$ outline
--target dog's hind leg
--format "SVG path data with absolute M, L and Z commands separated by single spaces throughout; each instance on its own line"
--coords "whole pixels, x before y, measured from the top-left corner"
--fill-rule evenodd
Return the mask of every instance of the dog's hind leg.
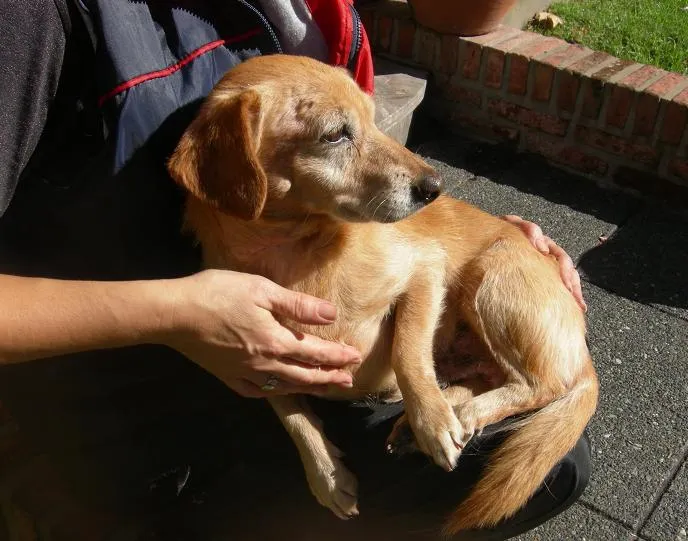
M 528 246 L 519 245 L 517 240 L 500 239 L 466 268 L 463 275 L 464 315 L 473 329 L 484 341 L 506 376 L 504 385 L 475 397 L 457 408 L 458 417 L 467 429 L 475 430 L 517 414 L 528 413 L 526 417 L 511 423 L 509 435 L 491 457 L 484 474 L 451 518 L 445 529 L 449 533 L 477 527 L 492 526 L 514 513 L 525 504 L 558 461 L 575 445 L 596 407 L 598 385 L 585 340 L 585 325 L 582 312 L 562 283 L 555 264 Z

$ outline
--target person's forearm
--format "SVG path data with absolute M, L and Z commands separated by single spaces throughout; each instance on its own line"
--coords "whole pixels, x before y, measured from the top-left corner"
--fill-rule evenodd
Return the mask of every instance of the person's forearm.
M 105 282 L 68 281 L 0 275 L 0 364 L 13 363 L 73 352 L 149 343 L 160 342 L 168 329 L 164 326 L 169 322 L 166 294 L 170 289 L 161 281 Z

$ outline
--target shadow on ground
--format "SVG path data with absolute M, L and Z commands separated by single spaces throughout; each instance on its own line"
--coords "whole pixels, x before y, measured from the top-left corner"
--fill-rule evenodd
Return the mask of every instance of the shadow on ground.
M 510 213 L 519 214 L 538 223 L 578 261 L 579 270 L 584 278 L 592 284 L 626 298 L 661 308 L 688 319 L 688 217 L 685 213 L 642 201 L 624 193 L 610 191 L 562 170 L 554 169 L 538 156 L 518 153 L 508 145 L 491 145 L 457 137 L 418 144 L 414 149 L 447 177 L 448 192 L 495 214 Z M 586 234 L 578 244 L 571 244 L 571 237 Z
M 579 263 L 579 270 L 586 280 L 602 288 L 632 300 L 665 309 L 688 320 L 688 218 L 675 212 L 665 211 L 658 208 L 642 209 L 612 235 L 606 242 L 584 254 Z

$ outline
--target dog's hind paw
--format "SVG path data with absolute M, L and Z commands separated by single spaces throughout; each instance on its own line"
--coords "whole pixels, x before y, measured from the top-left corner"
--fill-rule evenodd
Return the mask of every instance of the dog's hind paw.
M 387 453 L 399 455 L 419 450 L 431 457 L 436 464 L 447 471 L 451 471 L 455 468 L 464 447 L 472 435 L 465 430 L 447 403 L 445 407 L 439 408 L 431 415 L 418 415 L 413 427 L 413 429 L 406 414 L 397 421 L 387 441 Z
M 405 414 L 396 421 L 391 432 L 386 441 L 386 452 L 392 455 L 402 455 L 412 453 L 419 452 L 412 429 Z

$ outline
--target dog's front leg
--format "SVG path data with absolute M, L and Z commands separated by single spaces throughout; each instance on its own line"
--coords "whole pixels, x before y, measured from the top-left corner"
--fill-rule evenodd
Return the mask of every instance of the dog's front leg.
M 397 302 L 395 313 L 395 328 L 392 355 L 392 365 L 404 399 L 406 413 L 420 450 L 432 457 L 436 464 L 448 471 L 455 467 L 464 444 L 466 436 L 452 408 L 444 396 L 437 381 L 434 367 L 433 346 L 435 332 L 439 325 L 445 293 L 444 279 L 440 272 L 424 268 L 422 272 L 412 278 L 408 290 Z
M 341 462 L 342 452 L 327 439 L 322 429 L 322 422 L 312 411 L 302 396 L 292 395 L 269 398 L 269 402 L 297 447 L 304 467 L 309 487 L 319 503 L 333 511 L 338 517 L 345 520 L 358 514 L 357 503 L 357 479 Z

